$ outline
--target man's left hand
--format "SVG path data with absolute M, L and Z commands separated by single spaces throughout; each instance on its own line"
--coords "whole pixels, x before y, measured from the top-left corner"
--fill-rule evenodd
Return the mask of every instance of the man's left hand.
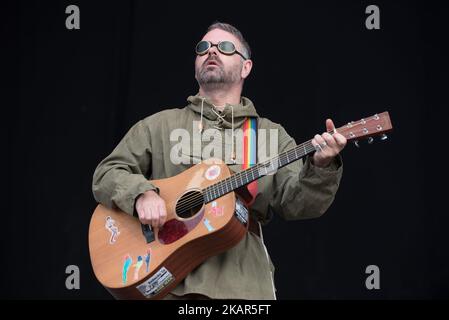
M 341 151 L 345 146 L 347 142 L 346 138 L 342 135 L 336 131 L 333 135 L 327 132 L 326 132 L 321 135 L 317 135 L 312 139 L 312 143 L 315 147 L 317 151 L 313 154 L 313 164 L 318 167 L 327 167 L 332 161 Z M 335 128 L 333 121 L 330 119 L 326 119 L 326 125 L 327 131 L 333 131 Z

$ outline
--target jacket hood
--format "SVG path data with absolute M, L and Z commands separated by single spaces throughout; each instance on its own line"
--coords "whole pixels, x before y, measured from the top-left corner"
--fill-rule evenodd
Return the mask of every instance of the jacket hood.
M 231 105 L 227 103 L 221 112 L 211 103 L 209 99 L 198 94 L 194 96 L 189 96 L 187 100 L 190 103 L 187 107 L 211 121 L 218 121 L 218 125 L 223 128 L 232 128 L 232 118 L 233 116 L 234 128 L 237 128 L 241 126 L 247 117 L 259 117 L 253 104 L 252 101 L 242 95 L 240 104 L 236 105 Z

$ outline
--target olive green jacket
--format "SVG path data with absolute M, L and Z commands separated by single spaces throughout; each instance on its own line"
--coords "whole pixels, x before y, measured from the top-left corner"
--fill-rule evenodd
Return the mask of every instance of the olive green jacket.
M 134 214 L 135 199 L 142 193 L 156 188 L 147 180 L 165 178 L 177 175 L 202 159 L 202 153 L 195 152 L 196 148 L 182 145 L 190 142 L 171 141 L 170 134 L 176 129 L 182 128 L 187 130 L 193 138 L 198 137 L 200 130 L 198 123 L 202 122 L 202 133 L 211 127 L 219 130 L 232 128 L 239 129 L 247 117 L 257 117 L 258 129 L 266 129 L 267 145 L 274 137 L 268 134 L 272 128 L 277 131 L 277 145 L 279 153 L 294 147 L 296 144 L 294 139 L 288 135 L 282 126 L 258 115 L 251 101 L 243 96 L 240 104 L 236 106 L 227 105 L 221 113 L 206 99 L 198 95 L 187 98 L 189 103 L 185 108 L 164 110 L 140 121 L 133 126 L 113 151 L 96 168 L 93 178 L 93 193 L 96 200 L 109 207 L 118 208 L 130 214 Z M 190 293 L 198 293 L 219 299 L 275 299 L 274 268 L 262 239 L 249 231 L 244 239 L 237 245 L 226 252 L 208 259 L 188 275 L 171 293 L 178 295 Z M 321 216 L 330 206 L 335 196 L 342 174 L 341 158 L 337 157 L 328 168 L 316 168 L 308 158 L 294 162 L 280 169 L 273 175 L 269 175 L 258 180 L 258 193 L 250 212 L 264 225 L 269 221 L 273 212 L 288 220 L 313 218 Z M 202 150 L 207 145 L 220 143 L 223 148 L 222 158 L 235 173 L 241 170 L 241 149 L 234 145 L 237 155 L 237 164 L 233 164 L 226 148 L 232 147 L 230 139 L 203 141 L 201 145 Z M 185 159 L 179 164 L 174 164 L 170 159 L 170 153 L 175 145 L 181 144 L 182 149 L 179 154 Z M 268 151 L 258 145 L 258 160 L 269 155 Z M 258 138 L 261 142 L 260 132 Z

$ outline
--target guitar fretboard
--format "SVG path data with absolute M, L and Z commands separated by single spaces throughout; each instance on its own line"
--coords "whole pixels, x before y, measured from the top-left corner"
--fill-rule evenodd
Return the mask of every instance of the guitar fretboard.
M 297 160 L 298 160 L 315 151 L 315 149 L 310 140 L 289 150 L 283 152 L 277 156 L 239 172 L 204 189 L 203 190 L 204 202 L 208 203 L 222 196 L 254 181 L 275 171 Z

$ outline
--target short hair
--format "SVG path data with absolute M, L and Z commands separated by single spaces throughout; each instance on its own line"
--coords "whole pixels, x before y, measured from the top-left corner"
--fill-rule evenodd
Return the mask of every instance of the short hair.
M 215 29 L 219 29 L 230 33 L 236 37 L 241 43 L 243 46 L 243 53 L 247 59 L 251 59 L 251 51 L 250 47 L 248 43 L 244 38 L 241 32 L 235 27 L 227 23 L 223 23 L 217 21 L 215 22 L 209 26 L 206 33 L 211 31 Z

